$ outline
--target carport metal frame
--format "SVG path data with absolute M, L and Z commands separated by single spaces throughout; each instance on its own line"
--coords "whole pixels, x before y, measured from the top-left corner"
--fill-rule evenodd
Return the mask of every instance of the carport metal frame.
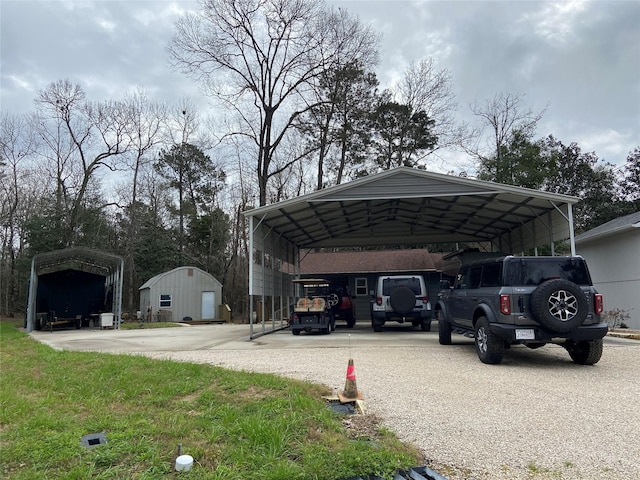
M 45 274 L 68 269 L 84 271 L 104 276 L 113 287 L 113 301 L 114 325 L 119 328 L 121 314 L 124 262 L 122 258 L 116 255 L 84 247 L 72 247 L 70 248 L 42 253 L 35 255 L 32 260 L 28 295 L 26 331 L 31 332 L 35 323 L 36 307 L 36 300 L 38 288 L 38 276 Z
M 301 249 L 334 248 L 360 246 L 406 245 L 465 242 L 489 242 L 495 251 L 518 253 L 533 251 L 537 255 L 539 246 L 548 244 L 555 255 L 554 242 L 569 240 L 571 254 L 575 256 L 575 244 L 572 205 L 580 201 L 577 197 L 419 170 L 406 167 L 400 167 L 288 200 L 243 212 L 249 221 L 249 285 L 251 338 L 254 334 L 253 324 L 257 316 L 254 310 L 253 296 L 262 297 L 262 333 L 266 333 L 264 297 L 279 298 L 280 309 L 285 310 L 295 294 L 291 281 L 299 274 Z M 275 299 L 271 306 L 272 329 L 277 329 Z M 282 326 L 283 311 L 280 316 Z

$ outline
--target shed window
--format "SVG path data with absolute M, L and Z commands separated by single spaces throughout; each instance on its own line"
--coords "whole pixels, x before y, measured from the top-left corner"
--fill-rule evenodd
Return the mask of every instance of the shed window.
M 160 308 L 171 308 L 172 304 L 172 298 L 171 294 L 161 294 L 160 297 Z

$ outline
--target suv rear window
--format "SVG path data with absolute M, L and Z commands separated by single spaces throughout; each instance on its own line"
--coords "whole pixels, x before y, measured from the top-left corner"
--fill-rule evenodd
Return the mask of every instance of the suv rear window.
M 505 280 L 505 285 L 512 286 L 521 285 L 536 286 L 548 280 L 558 278 L 567 280 L 579 285 L 591 285 L 591 280 L 585 262 L 580 259 L 575 259 L 568 258 L 562 262 L 558 257 L 551 259 L 514 259 L 507 262 Z
M 397 288 L 402 286 L 407 287 L 413 291 L 415 295 L 421 295 L 421 289 L 420 280 L 414 276 L 413 278 L 399 279 L 392 279 L 388 278 L 383 280 L 383 290 L 382 295 L 388 296 Z

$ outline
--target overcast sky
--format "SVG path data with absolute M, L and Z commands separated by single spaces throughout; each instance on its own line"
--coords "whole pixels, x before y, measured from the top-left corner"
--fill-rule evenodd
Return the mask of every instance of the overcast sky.
M 468 107 L 475 102 L 481 103 L 500 92 L 526 95 L 523 107 L 548 111 L 539 123 L 536 138 L 551 134 L 566 144 L 577 142 L 583 152 L 595 151 L 599 158 L 622 165 L 630 151 L 640 145 L 640 0 L 561 1 L 389 1 L 334 1 L 328 2 L 350 11 L 382 34 L 381 61 L 376 71 L 382 87 L 388 87 L 400 77 L 410 62 L 433 57 L 438 68 L 449 69 L 459 106 L 458 119 L 479 124 Z M 37 92 L 56 80 L 67 79 L 80 84 L 91 100 L 115 100 L 136 87 L 143 87 L 149 96 L 173 103 L 186 96 L 202 106 L 207 103 L 192 80 L 170 69 L 165 48 L 173 33 L 173 20 L 181 11 L 198 7 L 195 1 L 110 0 L 92 1 L 0 0 L 1 32 L 1 87 L 0 104 L 2 111 L 16 113 L 31 111 Z

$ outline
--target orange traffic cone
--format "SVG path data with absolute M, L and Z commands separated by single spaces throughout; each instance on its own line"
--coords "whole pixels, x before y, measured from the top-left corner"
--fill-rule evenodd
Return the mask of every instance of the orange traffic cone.
M 339 392 L 338 395 L 341 403 L 346 403 L 351 402 L 357 400 L 362 400 L 363 398 L 362 394 L 357 390 L 356 381 L 355 369 L 353 360 L 349 359 L 347 371 L 345 387 L 343 392 Z

